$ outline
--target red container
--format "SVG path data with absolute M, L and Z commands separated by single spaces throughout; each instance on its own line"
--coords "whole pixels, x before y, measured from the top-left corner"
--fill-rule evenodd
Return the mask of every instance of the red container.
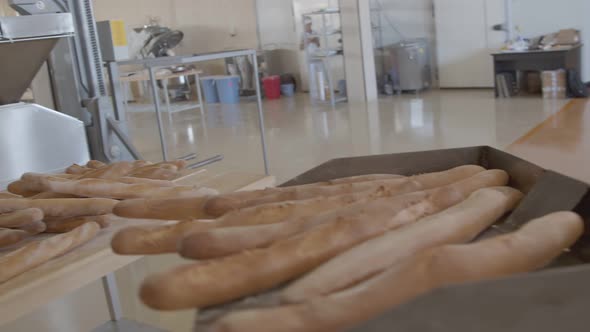
M 280 87 L 281 83 L 280 76 L 269 76 L 269 77 L 262 78 L 265 95 L 267 99 L 279 99 L 281 95 L 281 92 Z

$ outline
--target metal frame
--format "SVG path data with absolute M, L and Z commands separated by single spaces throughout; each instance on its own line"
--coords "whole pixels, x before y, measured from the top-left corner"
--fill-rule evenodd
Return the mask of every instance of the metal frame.
M 260 132 L 265 174 L 269 176 L 269 167 L 262 100 L 258 66 L 257 51 L 253 49 L 247 49 L 222 52 L 208 53 L 190 56 L 181 56 L 154 58 L 114 62 L 109 64 L 109 68 L 123 66 L 140 66 L 148 70 L 149 74 L 152 96 L 154 102 L 163 158 L 164 160 L 168 160 L 167 144 L 161 116 L 162 112 L 158 90 L 156 72 L 157 68 L 168 67 L 178 65 L 185 65 L 215 60 L 221 60 L 234 57 L 247 56 L 251 57 L 254 70 L 259 123 Z M 114 105 L 121 105 L 121 93 L 113 93 Z M 112 86 L 120 85 L 119 76 L 114 74 L 110 77 Z M 202 97 L 199 84 L 197 88 L 200 100 L 202 101 Z M 211 160 L 217 160 L 217 157 L 202 161 L 207 162 Z M 116 70 L 111 70 L 111 72 L 119 72 Z

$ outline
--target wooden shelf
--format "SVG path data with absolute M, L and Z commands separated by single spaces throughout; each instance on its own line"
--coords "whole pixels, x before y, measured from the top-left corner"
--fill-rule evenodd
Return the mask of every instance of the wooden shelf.
M 78 289 L 140 259 L 143 256 L 121 256 L 113 253 L 110 246 L 111 239 L 117 231 L 128 226 L 149 224 L 149 221 L 135 221 L 131 222 L 121 219 L 121 223 L 114 222 L 112 226 L 102 231 L 97 238 L 67 254 L 52 260 L 4 283 L 0 284 L 0 326 L 12 321 L 29 313 L 37 308 L 47 304 L 51 301 Z M 215 189 L 223 193 L 244 190 L 252 190 L 266 188 L 275 184 L 275 178 L 270 176 L 263 176 L 244 173 L 226 173 L 214 175 L 201 171 L 181 178 L 176 182 L 186 185 L 199 185 Z M 51 235 L 44 235 L 34 238 L 37 240 Z M 0 251 L 0 256 L 5 255 L 7 251 Z

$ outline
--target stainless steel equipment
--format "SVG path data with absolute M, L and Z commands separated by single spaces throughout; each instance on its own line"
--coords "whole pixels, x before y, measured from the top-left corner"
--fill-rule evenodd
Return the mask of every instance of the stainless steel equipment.
M 19 77 L 12 80 L 2 80 L 8 85 L 3 103 L 17 101 L 20 96 L 20 90 L 24 91 L 43 63 L 48 60 L 56 109 L 81 121 L 86 125 L 86 137 L 92 158 L 108 162 L 137 159 L 139 155 L 128 139 L 124 111 L 114 108 L 107 92 L 103 70 L 103 64 L 91 0 L 40 0 L 33 2 L 26 0 L 9 0 L 10 5 L 22 16 L 16 17 L 1 17 L 2 38 L 9 45 L 6 52 L 2 51 L 2 63 L 10 64 L 1 77 Z M 58 42 L 55 36 L 63 38 L 64 34 L 71 37 Z M 18 61 L 7 61 L 10 59 L 18 59 Z
M 432 84 L 431 53 L 428 41 L 424 39 L 409 40 L 384 48 L 385 56 L 385 69 L 390 77 L 394 87 L 398 91 L 418 91 L 430 88 Z
M 90 159 L 84 124 L 79 120 L 35 104 L 18 103 L 20 99 L 60 38 L 70 38 L 74 32 L 72 16 L 67 13 L 42 15 L 38 21 L 29 16 L 0 18 L 0 88 L 0 154 L 2 158 L 2 167 L 0 167 L 0 187 L 5 187 L 7 183 L 17 178 L 25 171 L 48 172 L 62 170 L 73 163 L 83 163 Z

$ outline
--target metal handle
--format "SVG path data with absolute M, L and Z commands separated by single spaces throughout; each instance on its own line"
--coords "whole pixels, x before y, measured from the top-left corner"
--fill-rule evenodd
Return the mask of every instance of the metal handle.
M 199 168 L 212 164 L 216 162 L 222 161 L 225 158 L 221 155 L 218 155 L 211 158 L 207 159 L 204 160 L 188 166 L 187 169 L 195 169 Z

